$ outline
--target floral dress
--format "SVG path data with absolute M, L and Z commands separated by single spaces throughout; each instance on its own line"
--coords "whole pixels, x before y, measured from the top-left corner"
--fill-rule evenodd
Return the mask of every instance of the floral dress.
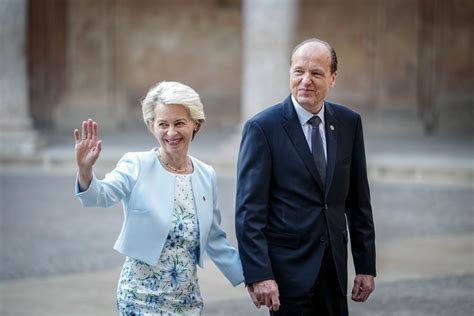
M 196 266 L 199 254 L 199 234 L 198 221 L 196 216 L 190 179 L 190 175 L 176 175 L 176 185 L 172 225 L 157 266 L 152 266 L 131 257 L 126 258 L 119 280 L 117 294 L 117 305 L 120 315 L 200 315 L 203 305 L 198 282 Z

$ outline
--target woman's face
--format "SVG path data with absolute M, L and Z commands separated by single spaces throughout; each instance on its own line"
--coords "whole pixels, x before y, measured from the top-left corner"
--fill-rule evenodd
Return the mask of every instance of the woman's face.
M 153 123 L 153 134 L 159 142 L 162 148 L 162 152 L 169 155 L 176 156 L 182 155 L 187 156 L 189 145 L 192 139 L 193 133 L 197 126 L 190 116 L 189 111 L 182 105 L 166 105 L 158 104 L 155 109 L 155 119 Z

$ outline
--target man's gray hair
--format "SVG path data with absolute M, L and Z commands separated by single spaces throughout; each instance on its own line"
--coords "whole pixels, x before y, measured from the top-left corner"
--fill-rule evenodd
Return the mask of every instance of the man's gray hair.
M 290 64 L 295 53 L 300 47 L 308 43 L 315 42 L 321 43 L 322 44 L 328 48 L 331 58 L 331 64 L 330 69 L 332 74 L 336 72 L 338 64 L 337 57 L 336 53 L 333 47 L 328 43 L 322 40 L 315 38 L 310 38 L 298 44 L 293 50 L 291 54 L 290 60 Z

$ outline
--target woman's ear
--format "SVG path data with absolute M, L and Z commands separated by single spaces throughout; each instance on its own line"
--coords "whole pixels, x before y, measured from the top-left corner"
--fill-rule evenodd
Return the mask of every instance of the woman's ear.
M 201 123 L 197 122 L 199 121 L 194 121 L 195 125 L 195 127 L 193 131 L 192 140 L 193 140 L 196 134 L 199 130 L 201 126 Z

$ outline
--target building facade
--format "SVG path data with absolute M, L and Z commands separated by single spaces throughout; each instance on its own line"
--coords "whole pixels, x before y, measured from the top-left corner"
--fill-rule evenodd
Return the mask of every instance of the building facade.
M 2 68 L 11 70 L 0 72 L 0 84 L 5 96 L 1 100 L 0 131 L 4 136 L 14 130 L 29 134 L 32 143 L 36 129 L 72 130 L 83 119 L 93 117 L 109 130 L 133 128 L 142 124 L 140 101 L 150 87 L 163 80 L 184 82 L 197 90 L 203 99 L 209 126 L 234 126 L 263 107 L 279 101 L 289 93 L 288 82 L 289 55 L 293 46 L 306 38 L 317 37 L 328 41 L 338 53 L 339 65 L 336 87 L 330 96 L 331 101 L 343 103 L 363 113 L 399 117 L 414 116 L 428 133 L 434 133 L 444 126 L 461 126 L 472 132 L 474 100 L 474 33 L 473 29 L 474 2 L 469 0 L 442 1 L 438 0 L 364 0 L 360 1 L 340 0 L 199 0 L 0 0 Z

